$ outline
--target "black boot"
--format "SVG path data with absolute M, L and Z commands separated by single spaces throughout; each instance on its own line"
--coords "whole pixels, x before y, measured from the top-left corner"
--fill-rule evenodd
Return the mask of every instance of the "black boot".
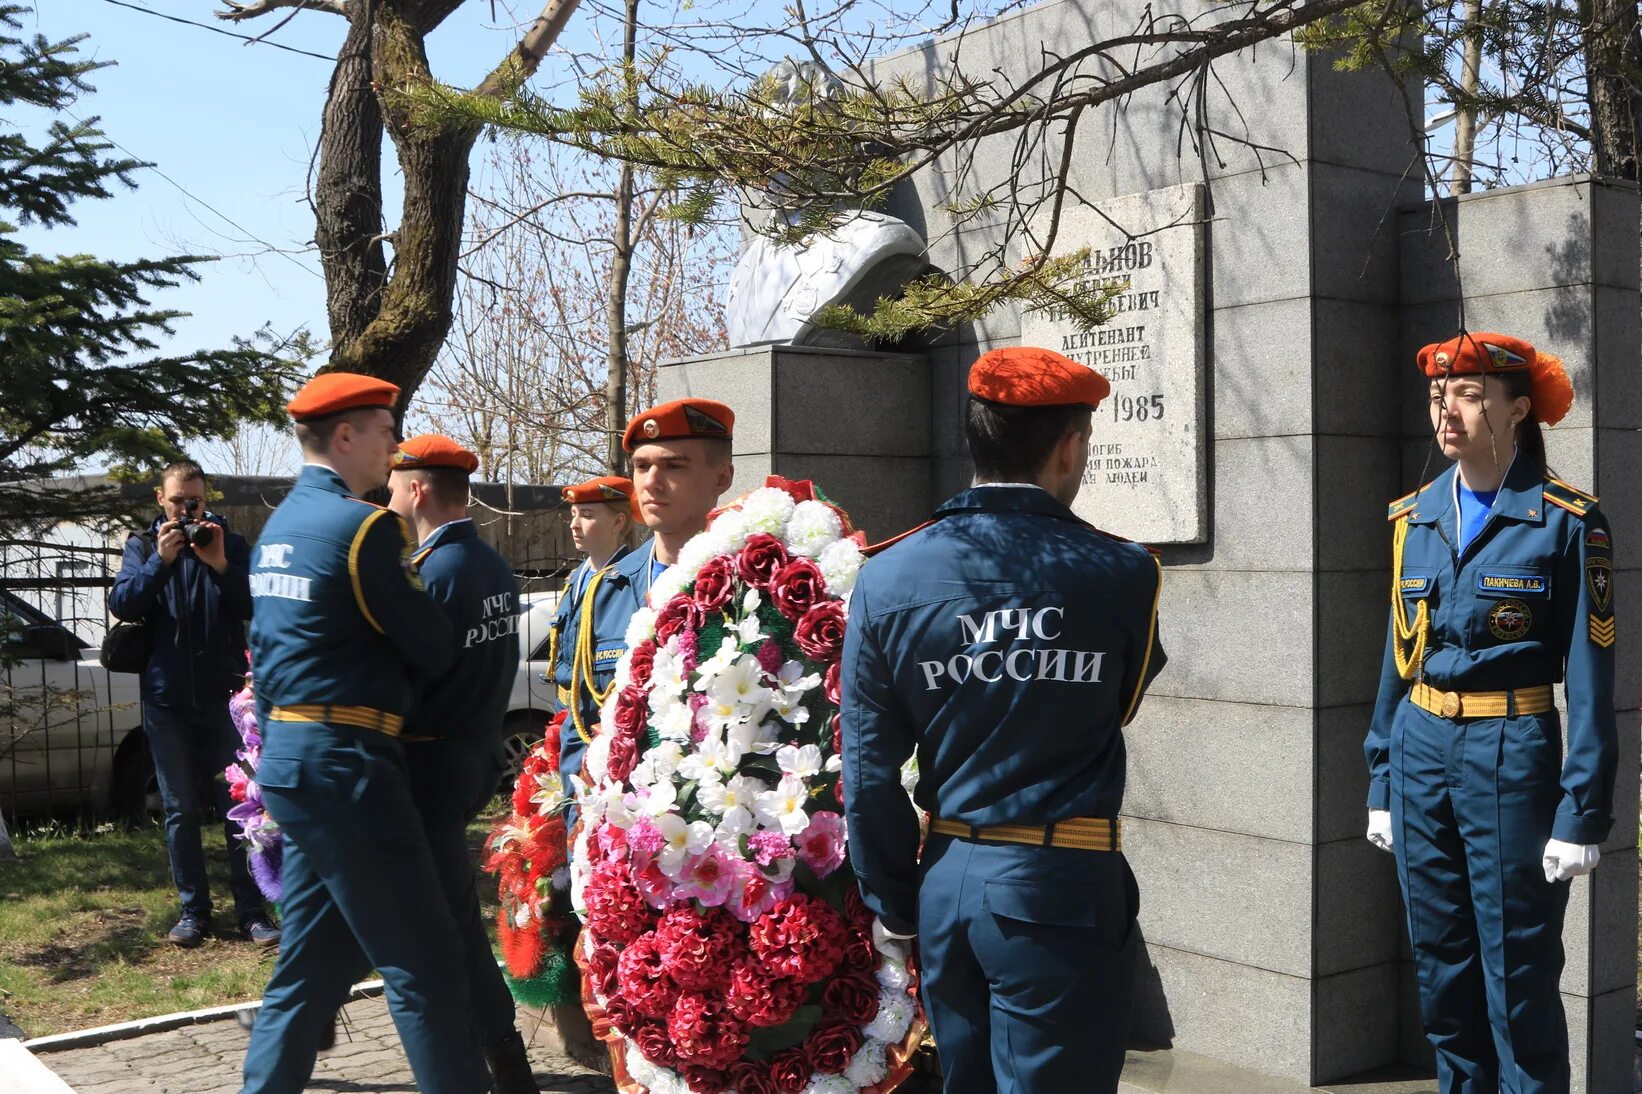
M 535 1080 L 521 1034 L 515 1030 L 507 1039 L 495 1044 L 484 1046 L 483 1053 L 494 1082 L 493 1094 L 540 1094 L 540 1090 Z

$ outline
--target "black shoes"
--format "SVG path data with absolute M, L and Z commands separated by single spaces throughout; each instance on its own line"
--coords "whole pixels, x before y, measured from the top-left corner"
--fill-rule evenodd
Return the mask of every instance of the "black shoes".
M 195 948 L 201 945 L 208 930 L 208 921 L 192 912 L 184 912 L 178 922 L 168 933 L 167 941 L 182 948 Z
M 516 1030 L 505 1040 L 493 1045 L 484 1046 L 483 1051 L 486 1063 L 492 1075 L 494 1094 L 540 1094 L 540 1090 L 535 1080 L 521 1034 Z
M 240 932 L 243 938 L 265 948 L 277 946 L 281 938 L 281 930 L 265 915 L 252 915 L 240 920 Z

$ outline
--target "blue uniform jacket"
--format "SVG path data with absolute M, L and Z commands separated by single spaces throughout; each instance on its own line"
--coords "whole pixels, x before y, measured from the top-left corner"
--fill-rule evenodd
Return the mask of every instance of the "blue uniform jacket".
M 517 584 L 506 560 L 479 536 L 472 519 L 453 522 L 436 530 L 412 558 L 431 598 L 445 610 L 455 628 L 456 661 L 450 669 L 426 683 L 406 724 L 406 735 L 468 739 L 499 738 L 510 694 L 520 661 Z
M 192 709 L 224 701 L 243 679 L 246 647 L 245 624 L 253 613 L 248 580 L 250 548 L 243 536 L 227 531 L 226 519 L 209 512 L 203 517 L 221 529 L 227 566 L 220 576 L 187 547 L 168 565 L 153 547 L 165 518 L 156 518 L 149 528 L 147 544 L 136 534 L 127 539 L 120 569 L 109 596 L 109 610 L 122 621 L 146 621 L 153 640 L 153 652 L 140 681 L 144 700 L 171 708 Z
M 410 560 L 409 536 L 403 520 L 392 512 L 352 496 L 342 478 L 328 467 L 310 464 L 304 468 L 292 491 L 271 516 L 254 548 L 250 581 L 254 604 L 250 641 L 259 719 L 266 726 L 269 707 L 308 704 L 363 706 L 401 716 L 409 709 L 417 682 L 451 667 L 457 648 L 450 618 L 428 596 Z
M 1594 498 L 1546 476 L 1524 458 L 1511 465 L 1484 528 L 1462 554 L 1458 550 L 1457 467 L 1391 506 L 1390 519 L 1409 525 L 1397 594 L 1413 622 L 1420 600 L 1428 605 L 1430 626 L 1423 681 L 1446 692 L 1502 691 L 1566 681 L 1568 747 L 1561 778 L 1563 794 L 1552 829 L 1553 838 L 1576 844 L 1601 843 L 1611 827 L 1612 792 L 1618 760 L 1614 703 L 1614 599 L 1611 531 Z M 1364 747 L 1370 770 L 1369 809 L 1389 809 L 1390 743 L 1394 715 L 1412 685 L 1399 676 L 1393 653 L 1394 632 L 1389 629 L 1377 703 Z
M 626 648 L 625 635 L 633 614 L 643 605 L 648 591 L 654 540 L 650 540 L 636 550 L 623 549 L 605 569 L 590 601 L 582 592 L 571 606 L 559 642 L 555 678 L 561 687 L 570 687 L 570 667 L 578 637 L 591 611 L 593 632 L 594 685 L 601 693 L 610 686 L 617 665 Z M 582 753 L 586 746 L 575 724 L 578 713 L 584 726 L 590 733 L 599 720 L 598 704 L 584 683 L 570 699 L 575 711 L 565 720 L 561 733 L 561 771 L 568 775 L 580 771 Z
M 1093 530 L 1047 492 L 1031 486 L 990 486 L 964 491 L 939 508 L 935 522 L 866 563 L 852 596 L 842 664 L 843 773 L 851 857 L 866 902 L 893 932 L 910 933 L 916 923 L 919 823 L 900 781 L 900 767 L 916 751 L 920 773 L 916 802 L 935 817 L 979 825 L 1041 825 L 1077 817 L 1115 817 L 1122 805 L 1126 752 L 1121 727 L 1134 716 L 1146 687 L 1166 662 L 1156 630 L 1161 568 L 1147 549 Z

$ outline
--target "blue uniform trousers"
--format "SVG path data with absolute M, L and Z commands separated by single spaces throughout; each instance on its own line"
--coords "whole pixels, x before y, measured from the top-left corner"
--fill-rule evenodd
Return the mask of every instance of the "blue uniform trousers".
M 1397 865 L 1406 908 L 1425 1032 L 1436 1052 L 1439 1082 L 1444 1094 L 1535 1094 L 1568 1090 L 1570 1081 L 1566 1024 L 1558 987 L 1564 960 L 1562 933 L 1569 883 L 1547 883 L 1540 861 L 1560 798 L 1561 736 L 1557 714 L 1449 721 L 1404 701 L 1395 714 L 1390 752 L 1390 797 Z
M 515 1004 L 492 949 L 480 909 L 473 856 L 467 841 L 467 825 L 495 797 L 505 764 L 501 743 L 493 740 L 443 739 L 405 744 L 405 757 L 413 796 L 420 811 L 440 883 L 461 940 L 475 1030 L 481 1045 L 493 1045 L 508 1039 L 515 1031 Z
M 309 1079 L 322 1029 L 333 1020 L 364 957 L 386 982 L 388 1004 L 420 1090 L 432 1094 L 480 1094 L 491 1085 L 474 1033 L 461 947 L 411 792 L 397 743 L 375 731 L 309 723 L 268 724 L 257 776 L 267 809 L 284 830 L 282 947 L 246 1052 L 244 1094 L 298 1094 Z
M 1116 1090 L 1124 1059 L 1131 1006 L 1138 890 L 1122 853 L 978 843 L 942 835 L 930 835 L 921 866 L 918 917 L 924 1000 L 940 1055 L 946 1094 L 1099 1094 Z

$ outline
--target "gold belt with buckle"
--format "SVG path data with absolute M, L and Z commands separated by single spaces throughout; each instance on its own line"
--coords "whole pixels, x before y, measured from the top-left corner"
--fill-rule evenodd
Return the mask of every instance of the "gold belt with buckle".
M 280 722 L 334 723 L 377 731 L 396 737 L 402 732 L 404 721 L 402 716 L 363 706 L 346 706 L 327 704 L 300 704 L 291 706 L 273 707 L 269 720 Z
M 1468 718 L 1493 718 L 1544 713 L 1554 709 L 1552 685 L 1542 685 L 1510 691 L 1484 692 L 1466 692 L 1444 691 L 1418 681 L 1411 689 L 1410 700 L 1420 708 L 1447 719 Z
M 930 832 L 982 842 L 998 842 L 1034 846 L 1096 851 L 1121 851 L 1121 829 L 1118 820 L 1103 818 L 1075 818 L 1042 826 L 1006 825 L 986 827 L 937 818 L 930 821 Z

